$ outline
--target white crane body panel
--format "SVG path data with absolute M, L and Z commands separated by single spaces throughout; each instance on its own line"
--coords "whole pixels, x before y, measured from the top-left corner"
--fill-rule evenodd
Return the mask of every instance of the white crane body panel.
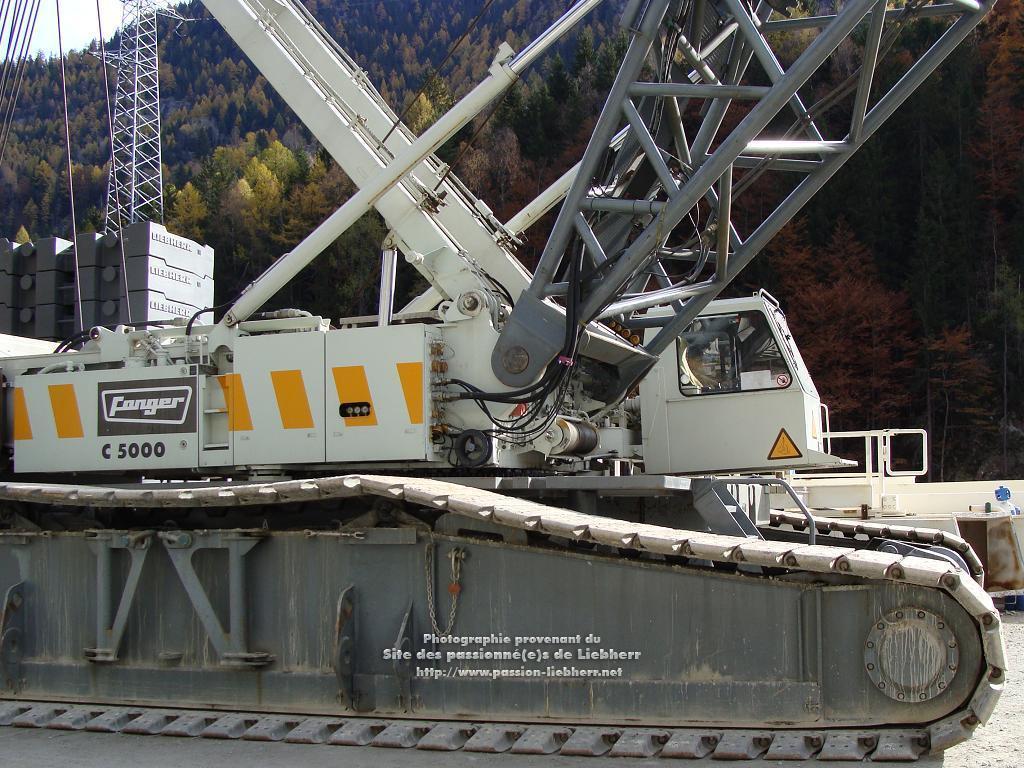
M 419 323 L 327 329 L 318 318 L 304 319 L 289 332 L 241 332 L 230 346 L 231 365 L 216 369 L 191 361 L 211 359 L 209 326 L 195 327 L 191 344 L 163 346 L 167 358 L 156 365 L 101 366 L 104 346 L 140 345 L 145 330 L 98 338 L 99 352 L 86 351 L 59 356 L 74 371 L 39 373 L 39 358 L 6 358 L 3 367 L 17 404 L 23 397 L 25 424 L 14 428 L 33 437 L 15 441 L 16 473 L 143 470 L 152 455 L 150 470 L 189 469 L 200 475 L 235 471 L 241 467 L 382 466 L 382 462 L 409 462 L 451 466 L 450 446 L 442 438 L 445 424 L 485 430 L 491 426 L 478 410 L 463 402 L 446 400 L 442 383 L 452 377 L 488 383 L 486 359 L 466 352 L 493 344 L 497 334 L 486 315 L 479 315 L 434 325 Z M 782 313 L 773 302 L 760 296 L 713 303 L 696 325 L 723 317 L 759 317 L 760 343 L 780 359 L 769 382 L 751 382 L 757 371 L 738 372 L 726 389 L 694 395 L 681 394 L 679 347 L 668 348 L 639 390 L 644 429 L 642 449 L 628 427 L 607 425 L 600 430 L 603 440 L 586 453 L 629 463 L 643 462 L 651 473 L 698 474 L 714 471 L 767 471 L 838 464 L 825 453 L 820 401 L 803 363 L 774 317 Z M 487 464 L 502 467 L 543 466 L 546 448 L 562 439 L 554 432 L 519 447 L 498 440 Z M 189 417 L 178 414 L 179 399 L 161 406 L 156 414 L 109 414 L 112 387 L 127 403 L 144 405 L 159 397 L 161 386 L 188 399 Z M 713 451 L 699 441 L 690 453 L 679 436 L 690 430 L 715 437 Z M 782 429 L 795 443 L 776 458 L 768 458 Z M 112 428 L 107 423 L 118 417 L 137 426 Z M 493 415 L 504 415 L 512 408 L 496 404 Z M 113 432 L 136 437 L 110 442 Z M 563 459 L 582 461 L 586 456 L 570 454 Z M 157 435 L 159 456 L 150 453 Z

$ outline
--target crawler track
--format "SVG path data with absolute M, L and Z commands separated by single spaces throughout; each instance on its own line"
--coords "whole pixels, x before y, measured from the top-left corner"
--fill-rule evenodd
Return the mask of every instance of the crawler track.
M 946 592 L 971 617 L 979 633 L 983 656 L 982 670 L 966 705 L 936 721 L 894 728 L 791 730 L 779 729 L 576 727 L 569 725 L 519 725 L 504 723 L 453 723 L 445 721 L 379 720 L 342 716 L 336 718 L 210 713 L 13 702 L 0 706 L 0 724 L 194 736 L 474 751 L 638 756 L 794 759 L 827 758 L 904 760 L 939 751 L 968 738 L 975 727 L 989 718 L 1001 691 L 1006 665 L 998 615 L 989 596 L 969 574 L 943 561 L 849 548 L 742 539 L 587 515 L 442 481 L 368 475 L 351 475 L 317 479 L 201 488 L 147 487 L 122 488 L 24 483 L 0 483 L 0 500 L 82 507 L 225 507 L 377 496 L 508 527 L 627 550 L 727 564 L 743 564 L 792 573 L 831 574 L 864 580 L 893 582 Z M 931 541 L 937 532 L 917 530 L 907 540 Z
M 304 717 L 250 713 L 120 707 L 112 708 L 38 702 L 0 702 L 0 726 L 25 727 L 115 733 L 350 746 L 540 755 L 551 754 L 598 757 L 649 757 L 730 760 L 837 760 L 910 761 L 939 748 L 930 729 L 807 730 L 694 728 L 676 729 L 544 725 L 356 718 Z

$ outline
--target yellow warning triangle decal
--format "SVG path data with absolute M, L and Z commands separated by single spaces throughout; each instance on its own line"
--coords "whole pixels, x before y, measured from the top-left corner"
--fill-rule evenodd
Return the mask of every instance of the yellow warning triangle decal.
M 802 458 L 802 454 L 793 440 L 783 427 L 780 431 L 768 455 L 768 460 L 777 460 Z

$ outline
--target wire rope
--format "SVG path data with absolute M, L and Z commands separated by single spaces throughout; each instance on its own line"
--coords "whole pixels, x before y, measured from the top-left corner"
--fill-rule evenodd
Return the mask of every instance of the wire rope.
M 495 0 L 487 0 L 481 10 L 455 42 L 450 47 L 444 58 L 438 66 L 432 70 L 434 74 L 440 72 L 451 59 L 457 50 L 484 17 L 493 4 Z M 379 146 L 383 147 L 386 142 L 403 121 L 418 99 L 426 91 L 429 81 L 429 76 L 403 110 L 396 118 L 388 132 L 379 142 Z
M 67 173 L 72 237 L 72 252 L 74 268 L 74 277 L 77 327 L 81 331 L 84 325 L 78 252 L 78 239 L 74 195 L 72 154 L 70 136 L 70 123 L 67 93 L 67 88 L 60 8 L 60 0 L 55 0 L 57 21 L 58 51 L 60 64 L 61 88 L 64 116 L 64 126 L 67 166 Z
M 29 48 L 37 22 L 41 0 L 29 0 L 27 20 L 27 26 L 17 25 L 21 31 L 17 36 L 13 16 L 8 37 L 8 53 L 5 57 L 3 77 L 4 85 L 0 87 L 0 165 L 2 165 L 13 124 L 14 113 L 23 82 L 27 64 Z M 11 82 L 11 94 L 7 97 L 6 82 Z M 0 21 L 0 37 L 3 37 L 4 24 Z M 5 11 L 10 10 L 14 4 L 8 2 L 5 6 Z M 15 62 L 13 74 L 10 70 L 11 62 Z
M 110 144 L 110 175 L 109 182 L 113 189 L 115 200 L 120 200 L 120 185 L 116 165 L 116 152 L 115 148 L 113 114 L 110 92 L 105 43 L 101 16 L 100 1 L 96 0 L 96 9 L 98 28 L 101 68 L 103 75 L 103 84 L 107 116 L 108 133 Z M 122 278 L 122 287 L 124 295 L 125 319 L 130 325 L 132 321 L 129 289 L 123 233 L 121 229 L 121 221 L 116 222 L 118 230 L 118 241 Z

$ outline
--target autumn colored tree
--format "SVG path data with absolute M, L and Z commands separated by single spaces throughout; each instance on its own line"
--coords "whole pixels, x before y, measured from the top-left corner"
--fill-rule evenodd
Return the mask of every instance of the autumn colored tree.
M 991 409 L 991 400 L 996 379 L 995 373 L 973 346 L 969 327 L 964 325 L 956 328 L 948 328 L 928 341 L 926 349 L 930 365 L 927 378 L 926 405 L 928 412 L 928 429 L 932 444 L 931 474 L 940 481 L 950 479 L 947 475 L 947 458 L 956 451 L 962 454 L 972 449 L 976 450 L 979 442 L 989 440 L 995 430 L 996 413 Z
M 985 87 L 979 118 L 979 132 L 976 152 L 980 161 L 978 170 L 981 193 L 988 200 L 998 205 L 1011 201 L 1016 201 L 1022 160 L 1024 156 L 1024 110 L 1020 109 L 1024 91 L 1024 6 L 1020 3 L 1000 3 L 985 22 L 983 48 L 986 52 Z
M 187 182 L 182 189 L 175 193 L 170 213 L 169 224 L 174 232 L 195 240 L 202 240 L 204 231 L 204 225 L 208 214 L 208 210 L 200 194 L 192 182 Z
M 253 157 L 246 166 L 244 177 L 251 191 L 248 200 L 249 212 L 257 222 L 271 222 L 276 221 L 280 218 L 283 189 L 280 181 L 270 169 L 257 157 Z
M 996 269 L 995 284 L 981 318 L 980 327 L 986 330 L 995 341 L 997 353 L 997 361 L 993 367 L 993 378 L 999 381 L 999 397 L 1000 445 L 1003 472 L 1009 472 L 1011 463 L 1010 450 L 1011 433 L 1021 434 L 1012 423 L 1011 392 L 1018 390 L 1022 375 L 1022 349 L 1024 345 L 1024 297 L 1021 274 L 1008 264 L 999 264 Z
M 1019 251 L 1024 241 L 1013 242 L 1013 234 L 1024 228 L 1024 211 L 1021 206 L 1021 179 L 1024 168 L 1024 15 L 1024 6 L 1020 2 L 999 4 L 986 23 L 983 46 L 988 59 L 985 71 L 985 89 L 978 122 L 978 140 L 973 150 L 977 163 L 976 176 L 981 200 L 987 205 L 982 215 L 985 229 L 982 241 L 989 256 L 987 275 L 996 291 L 997 274 L 1002 264 L 1011 263 L 1024 268 L 1024 259 Z
M 845 222 L 839 220 L 827 245 L 818 249 L 807 244 L 804 222 L 793 223 L 773 244 L 770 256 L 784 295 L 790 297 L 786 305 L 789 323 L 821 396 L 831 409 L 834 427 L 856 429 L 889 427 L 902 418 L 909 403 L 913 344 L 910 333 L 912 318 L 906 294 L 886 288 L 879 278 L 871 253 L 861 244 Z
M 419 135 L 437 120 L 438 113 L 436 108 L 426 93 L 418 93 L 405 113 L 405 122 L 413 133 Z
M 270 142 L 269 146 L 260 153 L 259 158 L 260 162 L 270 170 L 274 177 L 283 187 L 287 187 L 299 177 L 301 169 L 299 160 L 295 153 L 275 138 Z
M 295 187 L 289 196 L 284 223 L 280 230 L 271 234 L 278 246 L 283 250 L 289 250 L 304 238 L 311 228 L 326 218 L 334 210 L 329 197 L 336 195 L 340 197 L 341 192 L 327 180 L 327 170 L 324 163 L 319 159 L 314 159 L 310 164 L 306 182 Z

